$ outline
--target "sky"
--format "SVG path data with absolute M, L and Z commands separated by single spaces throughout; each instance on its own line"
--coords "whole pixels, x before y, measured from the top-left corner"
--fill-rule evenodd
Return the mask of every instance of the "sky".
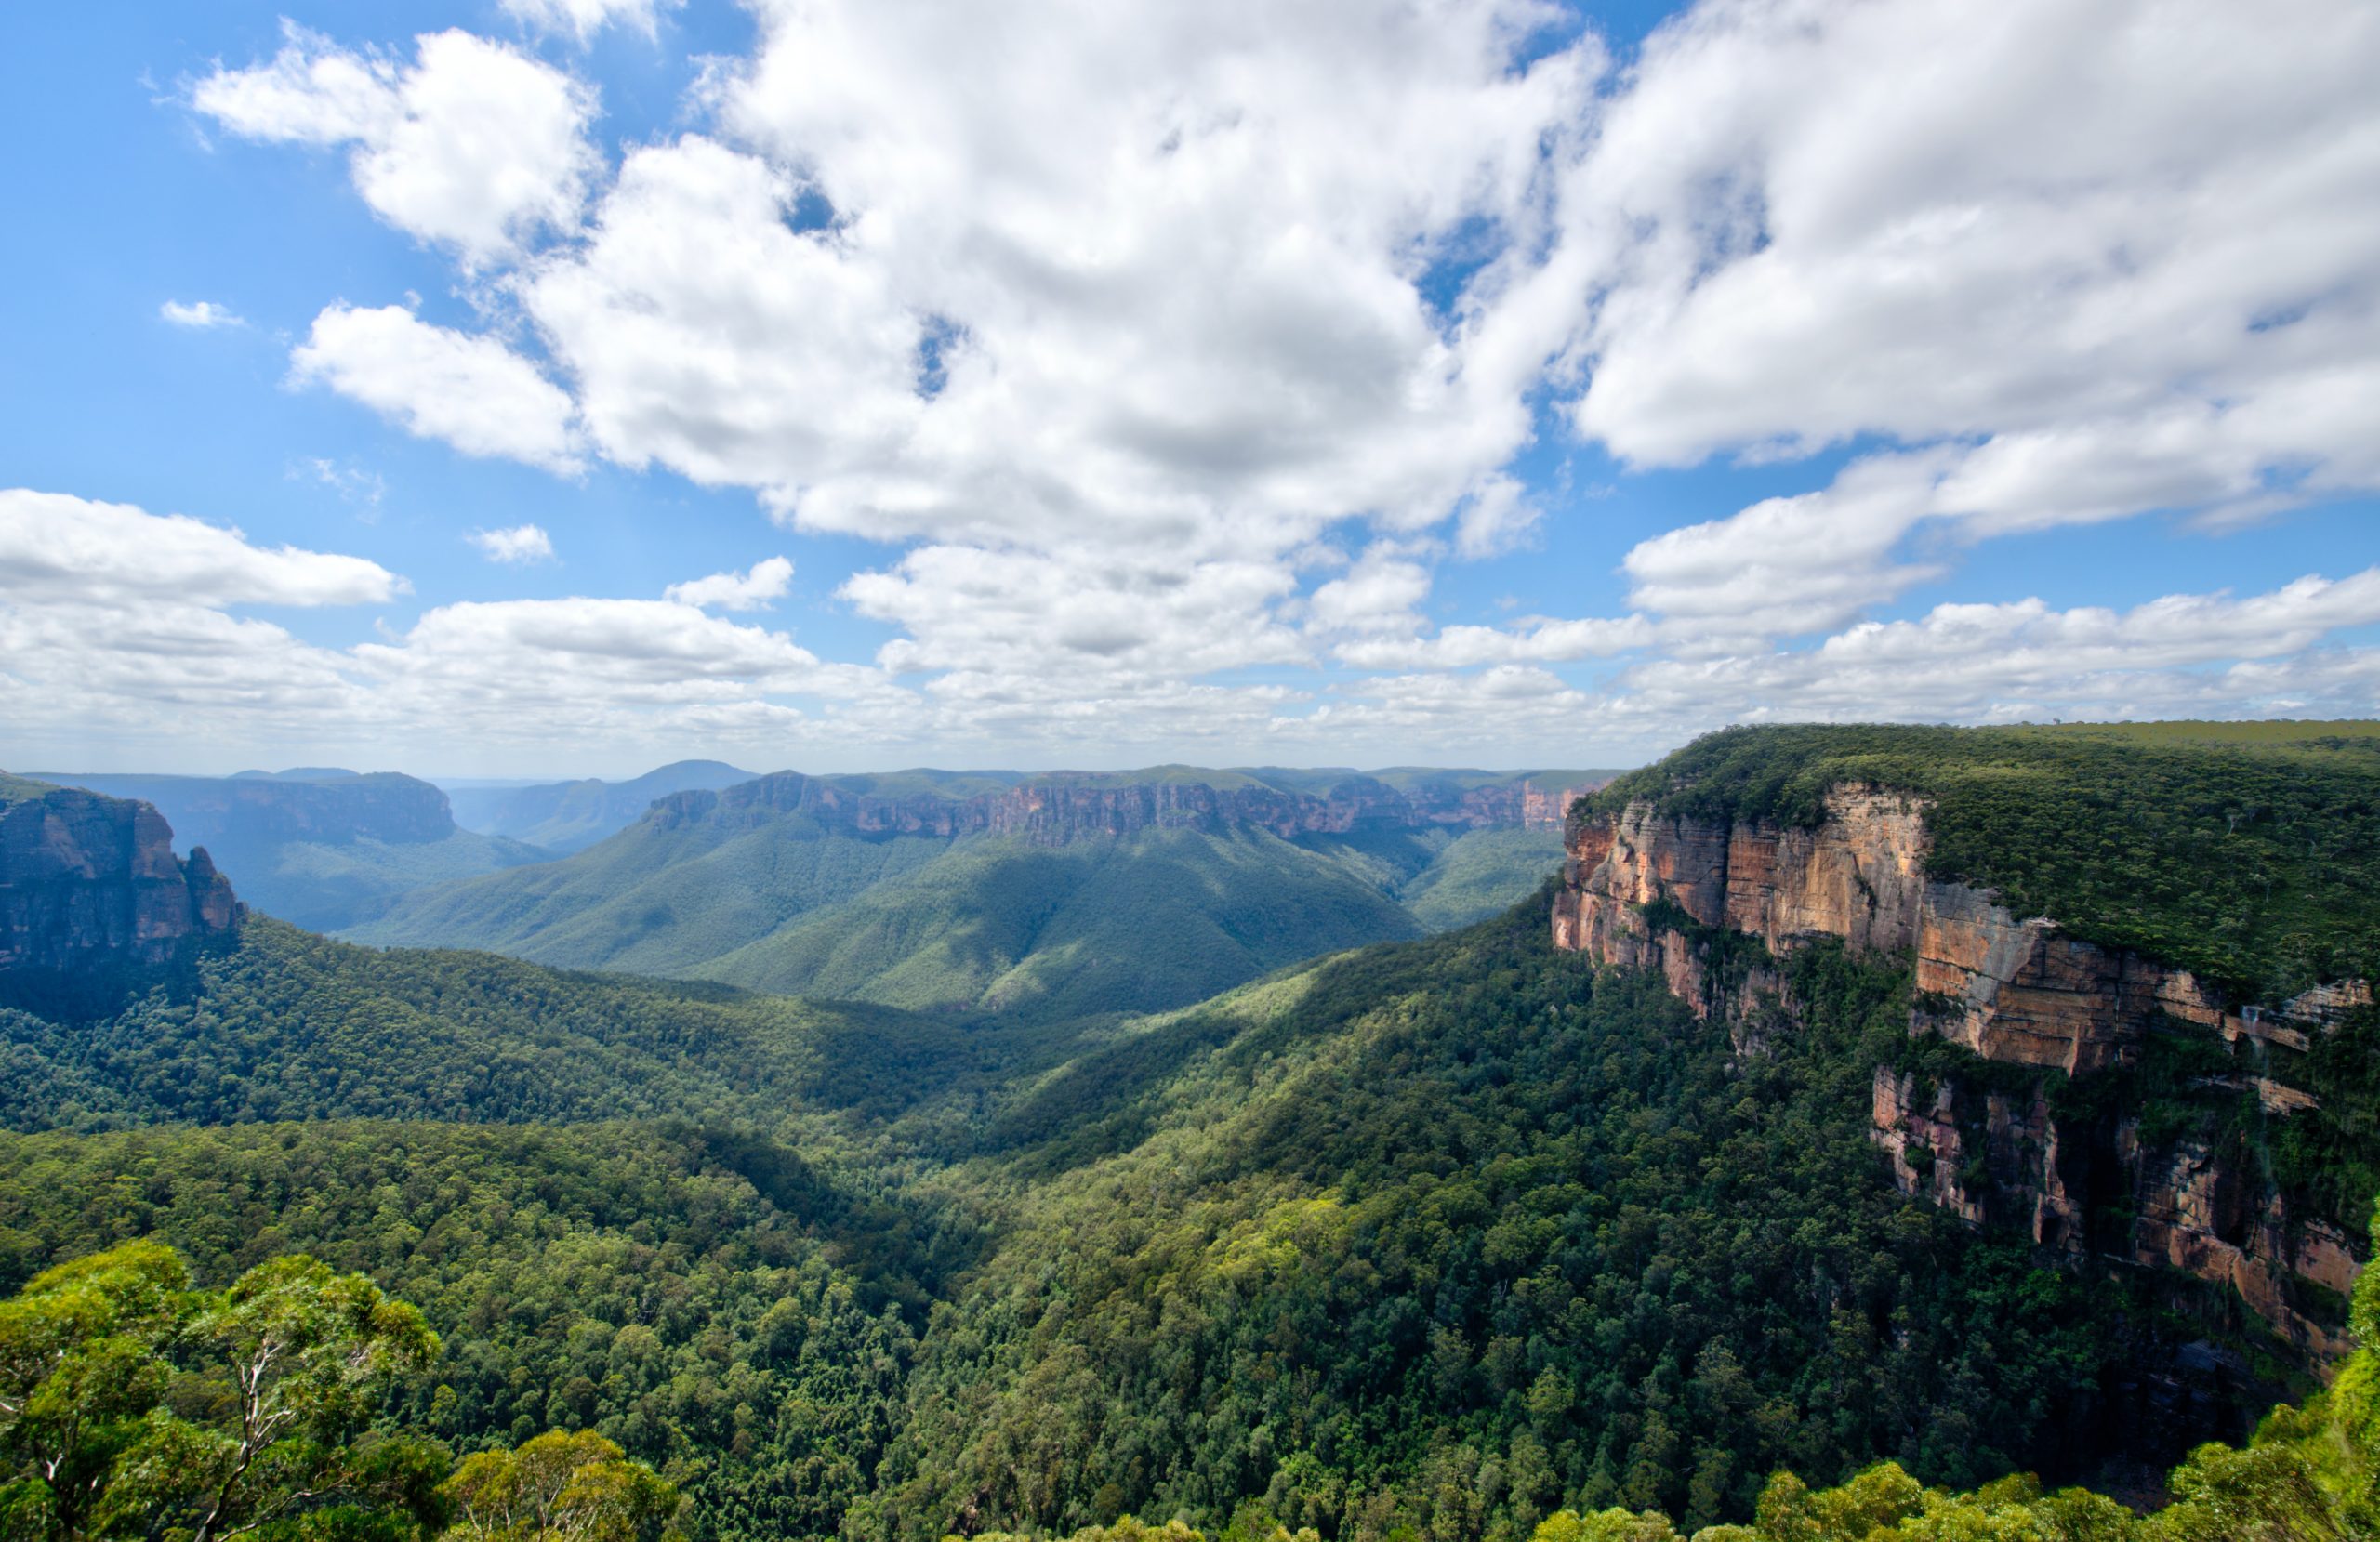
M 378 5 L 105 2 L 0 15 L 0 766 L 205 773 L 303 763 L 458 776 L 624 775 L 692 756 L 762 770 L 1267 764 L 1623 765 L 1729 722 L 2373 716 L 2380 701 L 2380 8 L 2360 0 L 1710 0 L 1699 5 L 1225 0 L 469 0 Z

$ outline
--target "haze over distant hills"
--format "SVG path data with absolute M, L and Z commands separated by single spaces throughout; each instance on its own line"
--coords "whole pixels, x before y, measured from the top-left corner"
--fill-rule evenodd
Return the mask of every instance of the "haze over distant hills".
M 681 790 L 722 787 L 754 779 L 755 773 L 714 760 L 687 760 L 671 763 L 628 781 L 609 782 L 588 778 L 530 785 L 457 785 L 446 789 L 456 824 L 466 829 L 522 841 L 558 855 L 583 849 L 635 822 L 656 798 Z
M 753 987 L 910 1007 L 1078 1014 L 1176 1007 L 1319 952 L 1421 935 L 1492 914 L 1534 890 L 1560 861 L 1559 822 L 1570 794 L 1606 780 L 1607 772 L 1256 768 L 1222 771 L 1166 766 L 1119 773 L 902 772 L 821 777 L 784 771 L 729 787 L 672 793 L 622 832 L 563 860 L 425 889 L 346 934 L 372 944 L 482 947 L 550 964 L 712 979 Z
M 444 794 L 429 783 L 400 773 L 299 767 L 279 772 L 245 771 L 230 777 L 66 772 L 32 772 L 40 781 L 150 803 L 170 823 L 177 852 L 203 846 L 252 907 L 311 929 L 332 931 L 375 916 L 399 895 L 424 885 L 542 861 L 548 853 L 520 841 L 457 827 Z

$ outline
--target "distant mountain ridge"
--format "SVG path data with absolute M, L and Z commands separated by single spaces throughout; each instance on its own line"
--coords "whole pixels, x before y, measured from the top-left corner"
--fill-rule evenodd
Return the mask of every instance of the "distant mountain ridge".
M 1407 828 L 1560 828 L 1568 801 L 1604 784 L 1592 772 L 1551 773 L 1581 778 L 1578 784 L 1538 786 L 1533 774 L 1485 784 L 1415 781 L 1403 788 L 1375 776 L 1354 772 L 1319 786 L 1298 786 L 1281 772 L 1243 771 L 1200 772 L 1192 768 L 1166 766 L 1144 772 L 1056 773 L 1024 778 L 1014 786 L 961 798 L 926 792 L 887 797 L 848 788 L 847 779 L 783 771 L 722 789 L 677 793 L 656 801 L 646 818 L 666 828 L 760 808 L 775 813 L 798 812 L 862 835 L 1008 836 L 1039 845 L 1060 845 L 1087 837 L 1129 835 L 1145 829 L 1193 829 L 1215 835 L 1238 824 L 1262 828 L 1286 839 L 1307 835 L 1345 835 L 1366 824 Z
M 303 768 L 278 773 L 243 773 L 231 777 L 61 772 L 37 773 L 43 781 L 148 803 L 170 824 L 176 849 L 205 848 L 255 908 L 313 929 L 336 929 L 376 916 L 400 894 L 421 886 L 543 860 L 549 853 L 522 843 L 458 829 L 443 792 L 428 783 L 404 774 Z
M 559 855 L 584 849 L 637 821 L 657 797 L 689 789 L 722 787 L 751 780 L 756 774 L 716 760 L 684 760 L 663 766 L 628 781 L 610 782 L 590 778 L 523 786 L 457 786 L 447 791 L 455 823 L 467 830 L 522 841 Z
M 906 772 L 821 776 L 790 771 L 664 796 L 628 829 L 560 862 L 421 890 L 346 935 L 378 945 L 477 946 L 553 965 L 715 979 L 759 988 L 924 1008 L 1089 1013 L 1175 1007 L 1322 951 L 1421 935 L 1498 911 L 1531 890 L 1560 862 L 1559 823 L 1569 800 L 1605 779 L 1597 773 L 1160 768 L 1123 772 Z

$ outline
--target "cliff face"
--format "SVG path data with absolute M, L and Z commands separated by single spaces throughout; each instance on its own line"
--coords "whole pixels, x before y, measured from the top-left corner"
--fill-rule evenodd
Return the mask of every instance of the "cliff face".
M 2075 1074 L 2131 1063 L 2164 1019 L 2257 1043 L 2259 1065 L 2271 1046 L 2301 1052 L 2344 1011 L 2372 999 L 2366 982 L 2319 987 L 2274 1012 L 2233 1008 L 2186 971 L 2066 936 L 2049 918 L 2017 919 L 1986 890 L 1928 879 L 1923 804 L 1889 790 L 1847 784 L 1829 793 L 1824 822 L 1815 829 L 1660 818 L 1646 802 L 1574 827 L 1553 920 L 1554 943 L 1619 966 L 1658 969 L 1698 1013 L 1739 1012 L 1782 982 L 1765 965 L 1714 969 L 1713 939 L 1756 937 L 1772 958 L 1819 936 L 1840 937 L 1853 952 L 1912 957 L 1917 995 L 1910 1029 L 1962 1044 L 1988 1061 Z M 2345 1352 L 2337 1326 L 2301 1311 L 2298 1280 L 2344 1295 L 2358 1270 L 2343 1234 L 2318 1220 L 2291 1217 L 2261 1177 L 2187 1139 L 2153 1151 L 2140 1141 L 2137 1119 L 2120 1111 L 2075 1128 L 2053 1115 L 2043 1080 L 2028 1096 L 1883 1068 L 1876 1069 L 1871 1127 L 1900 1187 L 1976 1222 L 2022 1226 L 2044 1247 L 2174 1268 L 2232 1289 L 2256 1315 L 2318 1358 Z M 2311 1106 L 2307 1093 L 2268 1074 L 2241 1078 L 2276 1116 Z
M 0 804 L 0 1002 L 73 1008 L 129 977 L 186 963 L 202 946 L 231 934 L 242 913 L 230 887 L 202 849 L 182 862 L 172 851 L 170 827 L 153 807 L 60 787 Z
M 725 789 L 681 792 L 658 800 L 645 817 L 666 829 L 700 822 L 755 823 L 798 811 L 832 827 L 865 835 L 929 835 L 945 837 L 980 833 L 1019 837 L 1037 845 L 1056 846 L 1089 837 L 1126 836 L 1155 827 L 1220 833 L 1234 827 L 1260 827 L 1284 838 L 1318 834 L 1345 834 L 1366 825 L 1474 829 L 1516 826 L 1553 828 L 1582 788 L 1539 791 L 1524 782 L 1434 795 L 1408 794 L 1369 777 L 1349 778 L 1324 795 L 1302 794 L 1263 785 L 1215 786 L 1191 782 L 1116 784 L 1095 779 L 1051 778 L 960 800 L 927 795 L 889 797 L 853 793 L 830 782 L 795 772 L 780 772 Z

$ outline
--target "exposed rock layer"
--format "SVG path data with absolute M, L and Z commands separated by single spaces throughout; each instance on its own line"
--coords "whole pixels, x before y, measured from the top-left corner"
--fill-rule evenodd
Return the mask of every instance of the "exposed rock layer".
M 1345 834 L 1366 825 L 1468 829 L 1559 826 L 1571 801 L 1593 788 L 1541 790 L 1525 783 L 1407 792 L 1369 777 L 1350 777 L 1319 796 L 1258 784 L 1217 786 L 1193 782 L 1114 783 L 1095 778 L 1048 778 L 963 799 L 920 795 L 887 797 L 853 792 L 826 780 L 788 771 L 723 789 L 680 792 L 655 801 L 645 819 L 666 829 L 699 823 L 756 824 L 798 811 L 827 826 L 863 835 L 926 835 L 947 837 L 985 832 L 1053 847 L 1086 837 L 1125 836 L 1154 827 L 1220 833 L 1232 827 L 1257 827 L 1286 838 L 1316 834 Z
M 2177 1021 L 2292 1055 L 2372 994 L 2362 982 L 2317 988 L 2276 1012 L 2232 1008 L 2187 971 L 2066 936 L 2050 918 L 2018 919 L 1983 890 L 1928 878 L 1923 802 L 1885 789 L 1847 784 L 1830 792 L 1823 823 L 1812 829 L 1662 817 L 1643 801 L 1571 828 L 1565 884 L 1553 908 L 1554 943 L 1622 967 L 1656 969 L 1699 1013 L 1740 1012 L 1781 982 L 1769 967 L 1718 969 L 1710 940 L 1731 933 L 1758 938 L 1772 958 L 1821 935 L 1843 939 L 1852 951 L 1913 957 L 1917 997 L 1911 1032 L 1937 1034 L 1991 1061 L 2077 1074 L 2132 1061 L 2150 1034 Z M 2174 1268 L 2230 1288 L 2265 1322 L 2319 1358 L 2345 1350 L 2329 1312 L 2309 1313 L 2301 1280 L 2344 1295 L 2357 1270 L 2344 1236 L 2323 1222 L 2290 1217 L 2265 1182 L 2187 1139 L 2155 1151 L 2141 1146 L 2136 1120 L 2120 1113 L 2089 1128 L 2063 1127 L 2051 1111 L 2043 1081 L 2023 1097 L 1878 1068 L 1871 1118 L 1900 1187 L 1976 1221 L 2023 1226 L 2044 1247 Z M 2246 1077 L 2270 1113 L 2285 1116 L 2313 1100 L 2283 1077 Z
M 202 848 L 185 861 L 176 858 L 167 822 L 149 804 L 105 797 L 81 789 L 59 788 L 0 803 L 0 1000 L 24 1005 L 74 1007 L 90 995 L 185 963 L 202 947 L 232 932 L 241 913 L 231 890 Z

